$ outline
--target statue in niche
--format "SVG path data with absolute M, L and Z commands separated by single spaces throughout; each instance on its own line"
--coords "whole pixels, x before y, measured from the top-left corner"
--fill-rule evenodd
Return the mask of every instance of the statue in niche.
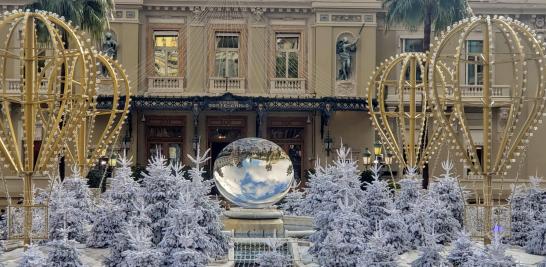
M 105 38 L 104 42 L 102 44 L 102 53 L 114 59 L 114 60 L 117 59 L 117 55 L 118 45 L 117 41 L 114 40 L 113 35 L 111 32 L 106 32 L 104 36 Z M 102 65 L 101 73 L 104 77 L 108 77 L 108 72 L 104 65 L 103 67 Z
M 360 38 L 360 36 L 353 41 L 354 42 L 349 41 L 348 36 L 343 36 L 336 42 L 336 54 L 339 59 L 337 80 L 348 80 L 352 78 L 352 60 L 353 53 L 355 53 L 357 49 L 357 44 Z

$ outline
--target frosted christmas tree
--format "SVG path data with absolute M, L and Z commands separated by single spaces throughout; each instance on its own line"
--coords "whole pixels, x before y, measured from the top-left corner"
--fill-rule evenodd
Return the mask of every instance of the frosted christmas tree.
M 317 229 L 317 231 L 310 236 L 310 240 L 314 243 L 310 250 L 313 255 L 317 258 L 321 266 L 353 266 L 357 264 L 360 257 L 366 248 L 367 236 L 370 232 L 370 228 L 366 219 L 354 211 L 355 207 L 355 201 L 346 193 L 343 201 L 338 200 L 338 208 L 328 215 L 333 220 L 322 228 Z
M 47 265 L 45 264 L 46 260 L 46 256 L 41 252 L 39 247 L 35 245 L 31 245 L 24 253 L 22 258 L 18 265 L 18 267 L 46 267 Z
M 212 245 L 211 239 L 207 234 L 207 228 L 199 224 L 199 221 L 203 220 L 203 214 L 200 210 L 195 208 L 195 202 L 191 192 L 186 189 L 181 196 L 169 211 L 166 217 L 166 226 L 164 230 L 163 238 L 158 246 L 165 255 L 165 260 L 164 264 L 168 265 L 185 266 L 205 266 L 208 261 L 207 251 Z
M 437 234 L 437 242 L 444 244 L 451 242 L 457 235 L 461 228 L 461 226 L 456 218 L 454 218 L 448 208 L 448 205 L 440 199 L 438 195 L 431 191 L 421 199 L 419 207 L 420 211 L 424 213 L 425 225 L 434 227 L 433 231 Z
M 124 212 L 120 208 L 114 205 L 107 199 L 103 199 L 97 209 L 95 219 L 88 237 L 86 243 L 88 247 L 98 248 L 102 248 L 109 247 L 114 241 L 114 235 L 120 231 L 123 222 L 122 218 L 125 217 L 120 215 Z
M 79 267 L 83 266 L 79 253 L 76 249 L 73 241 L 68 241 L 68 232 L 66 223 L 63 228 L 59 229 L 62 238 L 53 240 L 48 242 L 47 245 L 49 248 L 46 262 L 46 266 L 65 267 Z
M 425 232 L 425 245 L 420 248 L 420 256 L 413 262 L 411 264 L 412 267 L 449 267 L 449 262 L 441 255 L 442 246 L 438 245 L 438 234 L 434 233 L 434 225 L 428 230 L 431 232 Z
M 532 226 L 531 222 L 533 221 L 533 212 L 527 204 L 526 201 L 526 190 L 521 186 L 515 185 L 512 189 L 512 193 L 510 197 L 511 213 L 511 233 L 510 242 L 512 245 L 525 246 L 528 240 L 529 234 L 532 230 Z
M 460 187 L 458 182 L 457 177 L 453 176 L 452 170 L 454 166 L 452 161 L 448 160 L 442 162 L 441 166 L 443 167 L 444 172 L 440 177 L 436 177 L 436 181 L 431 184 L 429 189 L 429 193 L 435 194 L 442 203 L 444 203 L 446 209 L 450 211 L 451 217 L 455 218 L 458 221 L 459 225 L 463 225 L 464 221 L 463 217 L 464 215 L 464 202 L 465 204 L 464 191 Z
M 452 247 L 453 247 L 449 253 L 447 257 L 450 263 L 451 263 L 455 266 L 460 266 L 470 261 L 473 257 L 477 256 L 475 254 L 476 249 L 469 235 L 466 231 L 461 231 L 459 234 L 457 239 L 453 242 Z
M 256 257 L 255 264 L 256 262 L 259 266 L 268 267 L 284 267 L 289 266 L 289 258 L 277 250 L 284 244 L 277 240 L 271 238 L 266 240 L 266 243 L 270 250 L 266 252 L 262 253 Z
M 400 185 L 400 189 L 396 192 L 395 199 L 395 206 L 404 214 L 411 213 L 413 205 L 415 205 L 419 199 L 421 193 L 420 192 L 422 186 L 420 181 L 416 179 L 411 176 L 406 175 L 404 179 L 401 180 L 397 183 Z
M 394 247 L 390 244 L 383 233 L 381 228 L 375 232 L 370 238 L 367 245 L 362 257 L 360 258 L 360 262 L 357 266 L 371 266 L 390 267 L 394 267 L 398 266 L 397 261 L 397 252 Z
M 177 201 L 184 182 L 182 179 L 177 179 L 172 173 L 172 166 L 168 164 L 166 159 L 162 154 L 157 154 L 151 158 L 148 165 L 146 168 L 146 172 L 143 173 L 143 180 L 142 184 L 143 188 L 142 194 L 147 207 L 148 214 L 152 222 L 152 231 L 153 235 L 152 242 L 157 245 L 162 240 L 164 229 L 167 225 L 166 216 L 172 206 L 174 206 Z
M 365 214 L 372 231 L 377 231 L 379 227 L 379 224 L 389 216 L 389 210 L 393 210 L 392 193 L 387 182 L 380 180 L 380 175 L 381 165 L 375 163 L 371 170 L 373 174 L 373 181 L 367 186 L 362 203 L 363 214 Z
M 195 209 L 201 213 L 202 217 L 198 222 L 200 226 L 205 228 L 210 242 L 201 247 L 207 255 L 212 258 L 219 257 L 226 255 L 228 250 L 228 237 L 222 232 L 223 226 L 220 216 L 223 210 L 218 201 L 211 198 L 210 194 L 212 186 L 212 181 L 204 181 L 203 176 L 204 172 L 203 167 L 206 161 L 211 160 L 208 156 L 210 150 L 205 151 L 202 155 L 200 150 L 198 147 L 195 157 L 188 155 L 189 158 L 193 165 L 191 169 L 188 172 L 191 181 L 183 186 L 188 187 L 187 192 L 192 192 L 193 202 L 195 206 Z
M 127 249 L 121 253 L 124 260 L 124 264 L 129 267 L 154 266 L 159 266 L 162 264 L 163 256 L 159 250 L 153 247 L 153 243 L 151 241 L 152 235 L 151 228 L 146 225 L 138 225 L 137 221 L 135 225 L 131 220 L 123 226 L 123 233 L 126 237 Z
M 538 224 L 534 225 L 533 229 L 529 233 L 528 240 L 525 245 L 525 251 L 532 254 L 537 255 L 546 255 L 546 218 L 543 218 Z M 542 215 L 546 217 L 546 213 Z
M 382 234 L 382 238 L 384 238 L 386 243 L 392 245 L 393 249 L 399 254 L 403 253 L 407 251 L 411 248 L 411 242 L 404 219 L 400 213 L 400 211 L 394 208 L 389 211 L 389 216 L 384 220 L 380 223 L 380 227 Z
M 280 206 L 286 215 L 302 216 L 306 216 L 303 213 L 301 208 L 302 202 L 304 198 L 304 192 L 303 192 L 297 188 L 299 184 L 294 181 L 292 185 L 291 186 L 290 192 L 284 197 L 283 201 Z
M 493 232 L 493 237 L 492 244 L 488 246 L 485 251 L 485 256 L 481 263 L 484 266 L 515 267 L 516 263 L 512 256 L 506 255 L 506 247 L 501 241 L 502 238 L 501 233 L 503 229 L 500 225 L 495 225 Z

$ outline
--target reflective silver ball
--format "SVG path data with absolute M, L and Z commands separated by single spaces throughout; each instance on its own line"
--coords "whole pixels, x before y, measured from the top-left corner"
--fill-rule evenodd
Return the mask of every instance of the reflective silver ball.
M 270 206 L 281 200 L 288 192 L 293 181 L 294 177 L 294 173 L 293 166 L 288 156 L 281 147 L 270 141 L 259 138 L 244 138 L 231 143 L 222 150 L 215 161 L 213 172 L 214 180 L 218 189 L 221 194 L 235 205 L 247 208 L 265 208 Z

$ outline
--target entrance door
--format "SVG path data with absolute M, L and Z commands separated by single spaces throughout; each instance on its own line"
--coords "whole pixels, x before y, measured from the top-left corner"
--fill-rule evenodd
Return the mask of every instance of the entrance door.
M 148 159 L 160 153 L 171 163 L 180 163 L 183 159 L 183 139 L 185 131 L 184 130 L 184 117 L 154 116 L 149 116 L 147 119 L 147 147 Z

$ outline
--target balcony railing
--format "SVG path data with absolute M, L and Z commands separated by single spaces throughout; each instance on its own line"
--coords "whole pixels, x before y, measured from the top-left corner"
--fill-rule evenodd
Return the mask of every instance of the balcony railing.
M 238 93 L 244 93 L 245 91 L 245 79 L 243 78 L 228 78 L 216 77 L 212 77 L 210 78 L 209 79 L 209 91 L 212 93 L 221 93 L 225 92 Z
M 472 102 L 481 103 L 483 96 L 483 85 L 462 85 L 459 87 L 461 91 L 461 99 L 466 102 Z M 511 89 L 509 85 L 493 85 L 491 91 L 491 98 L 497 102 L 509 101 L 511 96 Z M 387 93 L 386 102 L 391 104 L 398 103 L 400 97 L 400 93 L 402 93 L 404 101 L 409 101 L 409 87 L 404 87 L 403 91 L 404 92 L 400 92 L 399 87 L 394 86 L 387 88 Z M 448 101 L 453 99 L 455 95 L 453 86 L 446 86 L 446 90 L 445 95 Z M 418 89 L 416 96 L 417 101 L 421 101 L 422 97 L 422 92 Z
M 155 94 L 153 93 L 162 94 L 168 93 L 173 94 L 182 93 L 184 90 L 184 77 L 148 77 L 148 93 Z
M 305 79 L 301 78 L 273 78 L 270 82 L 270 94 L 305 94 Z
M 7 87 L 7 92 L 10 94 L 19 94 L 21 89 L 22 84 L 20 79 L 6 79 Z M 45 93 L 46 89 L 46 83 L 44 82 L 42 82 L 40 89 L 41 91 Z M 0 90 L 3 90 L 4 87 L 3 80 L 0 79 Z

